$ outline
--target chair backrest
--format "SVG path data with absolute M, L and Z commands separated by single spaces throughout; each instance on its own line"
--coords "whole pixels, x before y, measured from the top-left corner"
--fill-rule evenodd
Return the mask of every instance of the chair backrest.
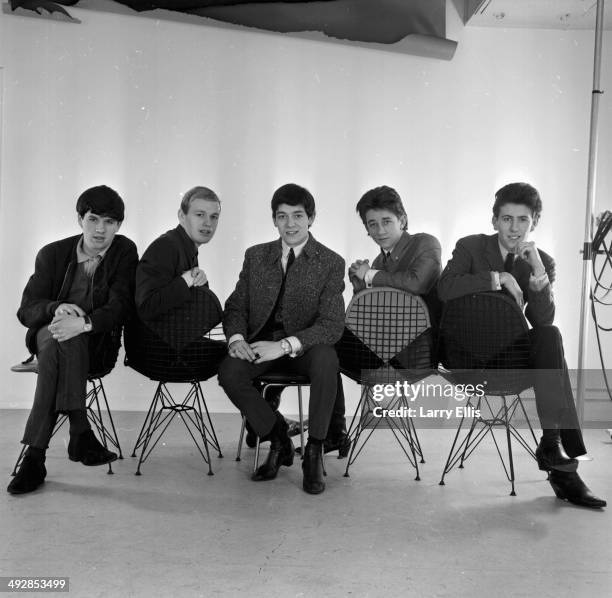
M 165 382 L 188 382 L 194 380 L 204 380 L 216 374 L 220 362 L 226 354 L 226 345 L 219 325 L 222 317 L 222 308 L 216 295 L 206 287 L 191 287 L 191 299 L 180 306 L 171 310 L 158 319 L 146 322 L 136 318 L 125 327 L 125 345 L 126 353 L 125 364 L 152 379 Z
M 528 325 L 524 315 L 514 299 L 502 292 L 483 292 L 463 296 L 449 301 L 445 304 L 440 326 L 439 348 L 443 367 L 450 369 L 456 379 L 466 384 L 480 384 L 486 382 L 486 393 L 491 394 L 510 394 L 520 392 L 531 385 L 531 377 L 528 371 L 530 346 Z
M 402 290 L 389 287 L 378 287 L 364 290 L 354 295 L 346 311 L 344 335 L 336 347 L 340 362 L 341 371 L 358 382 L 392 383 L 399 379 L 417 380 L 429 375 L 433 367 L 433 338 L 428 311 L 422 298 Z

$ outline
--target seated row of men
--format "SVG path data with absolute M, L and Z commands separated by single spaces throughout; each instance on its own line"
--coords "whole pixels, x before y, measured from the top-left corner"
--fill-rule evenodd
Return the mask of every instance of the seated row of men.
M 159 319 L 191 298 L 190 288 L 209 284 L 206 271 L 198 265 L 198 248 L 213 238 L 222 210 L 218 196 L 207 187 L 196 187 L 184 194 L 178 214 L 179 225 L 156 239 L 139 260 L 134 242 L 117 233 L 124 218 L 124 203 L 116 192 L 104 185 L 86 190 L 77 201 L 78 221 L 83 234 L 43 246 L 36 259 L 35 271 L 26 285 L 17 317 L 28 328 L 27 345 L 38 356 L 39 372 L 33 405 L 22 441 L 28 448 L 19 470 L 7 488 L 10 493 L 21 494 L 36 490 L 46 479 L 45 454 L 58 414 L 67 414 L 70 424 L 69 459 L 88 465 L 102 465 L 117 458 L 95 438 L 86 417 L 85 392 L 88 371 L 103 371 L 108 354 L 116 358 L 120 329 L 134 305 L 141 320 Z M 347 444 L 344 398 L 335 346 L 344 332 L 344 258 L 314 239 L 309 230 L 315 219 L 315 201 L 308 189 L 289 183 L 276 190 L 271 201 L 272 220 L 280 238 L 248 248 L 236 287 L 225 303 L 223 322 L 228 351 L 218 370 L 219 383 L 257 436 L 271 440 L 269 455 L 251 478 L 258 482 L 276 478 L 281 467 L 292 465 L 295 451 L 277 401 L 266 401 L 252 381 L 271 369 L 308 376 L 310 382 L 308 439 L 302 461 L 304 491 L 315 495 L 324 491 L 322 453 L 337 449 L 346 454 Z M 539 469 L 549 472 L 549 481 L 557 497 L 588 507 L 601 508 L 607 503 L 593 494 L 577 474 L 577 457 L 586 453 L 575 409 L 560 333 L 553 323 L 555 309 L 552 291 L 555 274 L 555 262 L 528 238 L 539 222 L 542 204 L 538 191 L 526 183 L 510 183 L 496 192 L 492 220 L 495 235 L 472 235 L 459 240 L 442 274 L 440 242 L 429 233 L 408 234 L 406 212 L 396 191 L 384 185 L 366 192 L 356 206 L 368 234 L 381 250 L 371 265 L 367 259 L 352 262 L 347 273 L 355 291 L 385 285 L 423 296 L 433 315 L 437 312 L 436 288 L 441 301 L 477 292 L 497 290 L 508 293 L 522 309 L 531 324 L 531 367 L 559 373 L 535 384 L 536 405 L 543 433 L 536 454 Z

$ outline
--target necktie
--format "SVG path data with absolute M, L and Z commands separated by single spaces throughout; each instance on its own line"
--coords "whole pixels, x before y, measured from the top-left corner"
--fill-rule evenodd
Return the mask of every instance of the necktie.
M 286 277 L 289 270 L 295 260 L 295 254 L 293 248 L 291 248 L 289 253 L 285 270 L 285 277 Z
M 387 265 L 391 258 L 391 252 L 383 250 L 383 265 Z
M 512 272 L 514 266 L 515 254 L 509 252 L 506 256 L 504 263 L 504 271 L 509 273 Z

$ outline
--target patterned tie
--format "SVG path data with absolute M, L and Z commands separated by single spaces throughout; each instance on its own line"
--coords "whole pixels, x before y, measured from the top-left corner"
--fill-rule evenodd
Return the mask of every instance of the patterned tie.
M 291 248 L 288 257 L 284 276 L 286 277 L 289 270 L 295 260 L 295 254 L 293 248 Z
M 391 252 L 389 251 L 384 251 L 383 249 L 383 266 L 385 266 L 390 262 L 391 258 Z
M 504 263 L 504 271 L 510 273 L 513 271 L 515 258 L 515 254 L 509 252 L 506 256 Z

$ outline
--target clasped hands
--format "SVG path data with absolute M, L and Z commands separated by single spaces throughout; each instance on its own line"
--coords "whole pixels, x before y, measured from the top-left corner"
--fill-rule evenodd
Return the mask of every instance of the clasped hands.
M 186 271 L 181 275 L 189 287 L 196 286 L 194 287 L 204 286 L 208 282 L 206 274 L 203 270 L 196 266 Z
M 251 362 L 256 364 L 274 360 L 282 357 L 285 353 L 282 348 L 280 341 L 276 342 L 272 341 L 258 341 L 249 344 L 246 340 L 234 340 L 229 347 L 229 356 Z
M 85 314 L 84 310 L 79 305 L 68 303 L 62 303 L 55 309 L 53 321 L 49 324 L 48 329 L 54 339 L 60 342 L 64 342 L 82 333 L 84 323 L 82 319 Z
M 364 279 L 366 274 L 370 268 L 369 260 L 357 260 L 350 265 L 348 272 L 350 281 L 353 285 L 355 291 L 362 290 L 365 286 L 365 281 Z

